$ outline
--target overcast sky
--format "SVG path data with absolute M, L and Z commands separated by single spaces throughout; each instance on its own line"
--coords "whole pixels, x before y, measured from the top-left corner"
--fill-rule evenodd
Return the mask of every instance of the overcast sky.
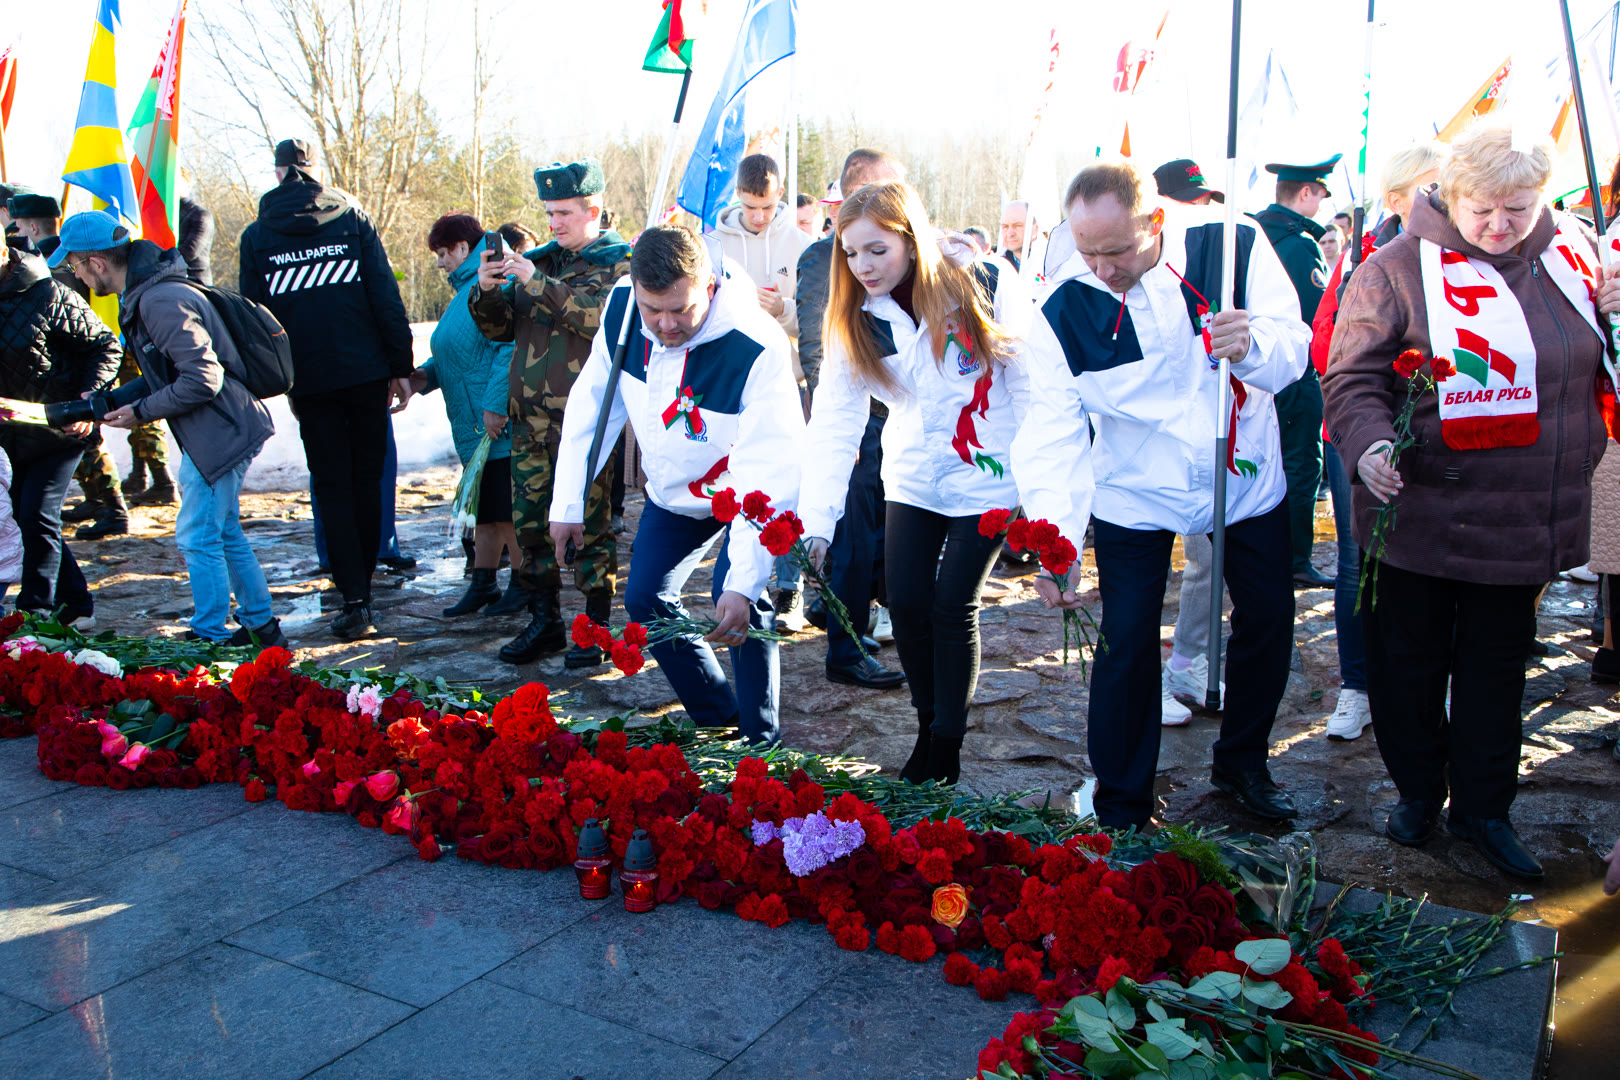
M 954 132 L 998 131 L 1023 139 L 1045 82 L 1048 33 L 1058 25 L 1062 56 L 1043 128 L 1069 161 L 1100 143 L 1116 149 L 1122 104 L 1108 89 L 1122 44 L 1149 41 L 1165 5 L 1141 0 L 800 0 L 800 53 L 792 80 L 786 64 L 764 77 L 751 105 L 750 128 L 773 127 L 794 84 L 802 117 L 855 119 L 865 128 L 919 139 Z M 484 0 L 503 63 L 486 109 L 495 127 L 509 122 L 526 139 L 556 148 L 595 133 L 661 131 L 667 127 L 679 78 L 639 71 L 640 59 L 660 14 L 658 0 L 598 0 L 582 5 Z M 1492 68 L 1512 51 L 1522 70 L 1538 70 L 1562 48 L 1556 0 L 1487 0 L 1467 5 L 1384 1 L 1375 43 L 1371 173 L 1392 153 L 1444 123 Z M 1244 7 L 1240 98 L 1248 98 L 1271 52 L 1289 78 L 1301 112 L 1290 125 L 1273 125 L 1252 153 L 1311 162 L 1342 151 L 1353 166 L 1360 128 L 1360 93 L 1366 7 L 1360 0 L 1249 0 Z M 1197 157 L 1216 186 L 1222 182 L 1231 8 L 1225 4 L 1174 2 L 1156 62 L 1140 95 L 1127 104 L 1136 156 L 1147 167 L 1184 154 Z M 20 44 L 21 75 L 6 147 L 11 178 L 54 190 L 71 134 L 97 0 L 13 1 L 0 37 Z M 472 3 L 406 0 L 414 6 L 408 25 L 429 44 L 429 98 L 451 129 L 468 122 L 471 73 Z M 175 0 L 123 0 L 118 46 L 120 114 L 126 123 L 161 46 Z M 267 26 L 271 0 L 192 0 L 192 34 L 185 58 L 182 109 L 233 114 L 230 92 L 209 67 L 197 25 L 200 13 L 240 26 L 241 12 Z M 688 136 L 699 126 L 734 36 L 743 0 L 711 0 L 698 37 Z M 1591 25 L 1610 7 L 1605 0 L 1573 0 L 1577 33 Z M 288 113 L 286 134 L 302 134 Z

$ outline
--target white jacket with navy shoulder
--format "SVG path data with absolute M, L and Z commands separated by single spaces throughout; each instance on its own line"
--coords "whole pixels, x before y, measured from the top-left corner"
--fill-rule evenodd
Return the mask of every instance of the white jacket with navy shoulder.
M 586 463 L 626 305 L 632 306 L 629 346 L 603 445 L 590 476 L 602 470 L 627 420 L 634 430 L 647 479 L 646 496 L 665 510 L 691 518 L 710 517 L 714 492 L 733 487 L 738 498 L 759 489 L 781 510 L 798 507 L 804 419 L 791 368 L 788 340 L 779 325 L 759 307 L 752 283 L 728 260 L 704 323 L 685 345 L 669 350 L 643 329 L 628 275 L 612 288 L 589 358 L 569 394 L 555 473 L 550 521 L 572 523 L 583 521 Z M 774 559 L 760 541 L 759 529 L 739 521 L 729 540 L 730 568 L 722 588 L 756 599 L 763 593 Z
M 1308 361 L 1310 329 L 1301 319 L 1297 295 L 1265 235 L 1245 223 L 1237 227 L 1238 292 L 1233 306 L 1249 312 L 1251 347 L 1245 358 L 1230 365 L 1238 416 L 1227 462 L 1214 460 L 1218 378 L 1198 330 L 1200 295 L 1219 301 L 1221 225 L 1209 212 L 1169 210 L 1159 262 L 1122 297 L 1103 284 L 1077 256 L 1067 261 L 1036 314 L 1025 350 L 1032 380 L 1031 406 L 1013 447 L 1013 469 L 1028 517 L 1051 520 L 1078 547 L 1092 515 L 1117 526 L 1182 534 L 1209 533 L 1214 525 L 1213 487 L 1216 468 L 1227 468 L 1227 523 L 1240 521 L 1269 512 L 1285 498 L 1286 488 L 1273 396 L 1300 378 Z
M 1017 351 L 1008 364 L 988 367 L 951 336 L 941 357 L 934 356 L 931 327 L 915 323 L 889 295 L 866 299 L 861 312 L 888 353 L 885 363 L 897 383 L 898 393 L 859 382 L 838 339 L 828 334 L 810 421 L 801 514 L 808 535 L 830 540 L 845 507 L 849 481 L 874 397 L 889 407 L 882 435 L 884 499 L 953 517 L 976 516 L 990 509 L 1016 506 L 1019 494 L 1009 464 L 1012 440 L 1024 416 L 1029 396 L 1029 376 Z M 947 239 L 941 243 L 947 258 L 971 268 L 983 286 L 993 282 L 993 317 L 1015 339 L 1025 334 L 1033 310 L 1021 279 L 1001 259 L 972 260 L 962 244 Z

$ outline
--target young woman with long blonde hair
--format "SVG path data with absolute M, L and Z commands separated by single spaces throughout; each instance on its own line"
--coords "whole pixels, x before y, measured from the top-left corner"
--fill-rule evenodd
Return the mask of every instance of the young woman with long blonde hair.
M 917 709 L 918 739 L 901 776 L 910 781 L 954 782 L 979 662 L 978 615 L 980 593 L 1000 548 L 1000 539 L 980 536 L 977 521 L 986 510 L 1017 506 L 1018 492 L 1008 466 L 1010 446 L 1028 400 L 1028 380 L 1016 363 L 1020 337 L 1033 312 L 1012 269 L 932 227 L 916 190 L 900 181 L 868 184 L 846 198 L 839 213 L 824 335 L 824 359 L 807 438 L 814 456 L 805 469 L 800 508 L 816 558 L 822 558 L 842 510 L 872 398 L 890 409 L 882 437 L 886 583 L 897 650 Z

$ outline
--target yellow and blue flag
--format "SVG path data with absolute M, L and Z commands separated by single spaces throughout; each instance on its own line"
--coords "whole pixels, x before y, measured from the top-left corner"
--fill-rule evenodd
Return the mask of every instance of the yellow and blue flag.
M 116 31 L 120 22 L 118 0 L 100 0 L 73 139 L 62 178 L 64 182 L 87 190 L 116 215 L 137 223 L 140 219 L 123 127 L 119 121 L 116 98 L 116 70 L 115 51 Z

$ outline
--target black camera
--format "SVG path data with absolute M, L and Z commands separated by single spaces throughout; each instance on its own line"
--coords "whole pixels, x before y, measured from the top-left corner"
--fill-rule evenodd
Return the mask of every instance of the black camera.
M 146 391 L 144 379 L 136 379 L 119 387 L 93 393 L 88 399 L 80 399 L 46 404 L 44 408 L 47 425 L 52 428 L 61 429 L 77 423 L 101 421 L 108 414 L 145 396 Z

